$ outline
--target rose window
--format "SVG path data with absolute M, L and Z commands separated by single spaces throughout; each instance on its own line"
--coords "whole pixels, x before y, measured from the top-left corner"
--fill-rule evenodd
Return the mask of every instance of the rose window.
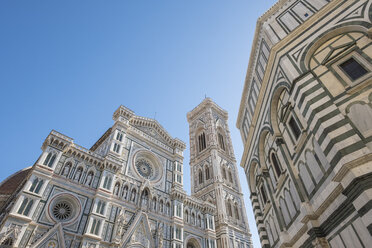
M 71 217 L 72 211 L 72 207 L 70 203 L 65 201 L 61 201 L 63 202 L 59 202 L 54 206 L 52 211 L 55 218 L 59 220 L 65 220 Z
M 147 160 L 143 159 L 138 159 L 136 162 L 136 168 L 139 174 L 143 177 L 147 179 L 153 178 L 154 170 L 151 164 Z

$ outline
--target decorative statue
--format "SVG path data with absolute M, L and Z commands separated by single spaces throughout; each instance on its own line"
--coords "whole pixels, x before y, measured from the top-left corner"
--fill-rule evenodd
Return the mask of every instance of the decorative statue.
M 70 165 L 68 164 L 64 167 L 62 175 L 66 177 L 67 177 L 70 169 Z
M 83 169 L 79 168 L 76 173 L 74 179 L 74 180 L 79 181 L 80 180 L 81 172 L 82 174 L 82 170 Z
M 126 221 L 124 214 L 124 213 L 123 209 L 122 212 L 119 217 L 117 221 L 117 229 L 116 234 L 115 241 L 120 241 L 121 238 L 124 234 L 125 229 Z
M 163 248 L 163 224 L 159 224 L 158 233 L 158 248 Z
M 85 184 L 85 185 L 89 186 L 91 183 L 93 175 L 92 173 L 89 173 L 86 179 Z

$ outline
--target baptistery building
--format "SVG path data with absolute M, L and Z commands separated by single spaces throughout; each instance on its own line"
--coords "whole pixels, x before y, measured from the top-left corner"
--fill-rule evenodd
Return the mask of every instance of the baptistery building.
M 258 19 L 241 101 L 237 123 L 244 145 L 244 151 L 241 162 L 247 177 L 256 222 L 262 247 L 371 247 L 372 239 L 372 63 L 372 0 L 280 0 Z
M 188 113 L 188 119 L 190 123 L 191 175 L 192 195 L 187 195 L 183 188 L 183 155 L 186 145 L 183 141 L 171 137 L 168 133 L 156 120 L 138 116 L 128 108 L 121 106 L 116 110 L 113 116 L 114 123 L 89 150 L 75 143 L 73 139 L 54 130 L 49 134 L 42 145 L 42 153 L 34 165 L 18 172 L 4 180 L 0 185 L 0 247 L 65 248 L 96 248 L 100 247 L 131 248 L 206 248 L 229 247 L 252 248 L 248 224 L 227 123 L 227 113 L 209 99 L 205 99 L 197 108 Z

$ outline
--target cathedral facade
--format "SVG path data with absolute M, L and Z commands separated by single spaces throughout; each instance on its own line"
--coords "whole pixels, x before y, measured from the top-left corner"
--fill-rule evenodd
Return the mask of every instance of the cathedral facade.
M 248 248 L 252 245 L 232 147 L 227 124 L 227 113 L 207 98 L 194 110 L 189 113 L 191 153 L 193 156 L 191 164 L 192 196 L 187 195 L 183 188 L 183 152 L 186 147 L 185 143 L 176 138 L 172 138 L 162 126 L 155 120 L 138 116 L 128 108 L 121 106 L 116 110 L 113 116 L 114 123 L 89 150 L 74 143 L 73 139 L 53 130 L 45 140 L 42 146 L 42 153 L 34 165 L 18 172 L 4 180 L 0 185 L 0 247 L 61 248 L 97 248 L 101 247 L 126 248 L 203 248 L 231 247 Z M 196 137 L 200 132 L 204 132 L 202 138 Z
M 244 144 L 244 151 L 241 162 L 248 181 L 255 218 L 262 247 L 370 247 L 372 240 L 372 193 L 372 39 L 372 0 L 280 0 L 258 20 L 238 116 L 237 124 Z

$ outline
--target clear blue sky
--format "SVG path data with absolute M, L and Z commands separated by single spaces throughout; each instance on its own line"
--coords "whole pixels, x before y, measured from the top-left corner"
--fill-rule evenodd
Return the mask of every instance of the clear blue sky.
M 121 104 L 127 106 L 139 115 L 153 118 L 156 111 L 156 118 L 173 137 L 177 137 L 189 144 L 186 114 L 202 101 L 205 94 L 230 113 L 229 124 L 237 160 L 239 165 L 243 147 L 239 133 L 235 125 L 257 18 L 274 4 L 275 0 L 232 0 L 196 0 L 178 1 L 172 0 L 90 1 L 20 1 L 2 0 L 0 4 L 0 93 L 1 137 L 0 148 L 2 160 L 0 180 L 25 167 L 33 165 L 40 154 L 41 144 L 52 128 L 74 139 L 76 143 L 88 148 L 113 124 L 112 113 Z M 249 221 L 255 247 L 260 247 L 249 196 L 245 174 L 240 167 L 239 172 L 246 203 Z M 190 193 L 189 174 L 189 154 L 188 146 L 185 155 L 185 189 Z

